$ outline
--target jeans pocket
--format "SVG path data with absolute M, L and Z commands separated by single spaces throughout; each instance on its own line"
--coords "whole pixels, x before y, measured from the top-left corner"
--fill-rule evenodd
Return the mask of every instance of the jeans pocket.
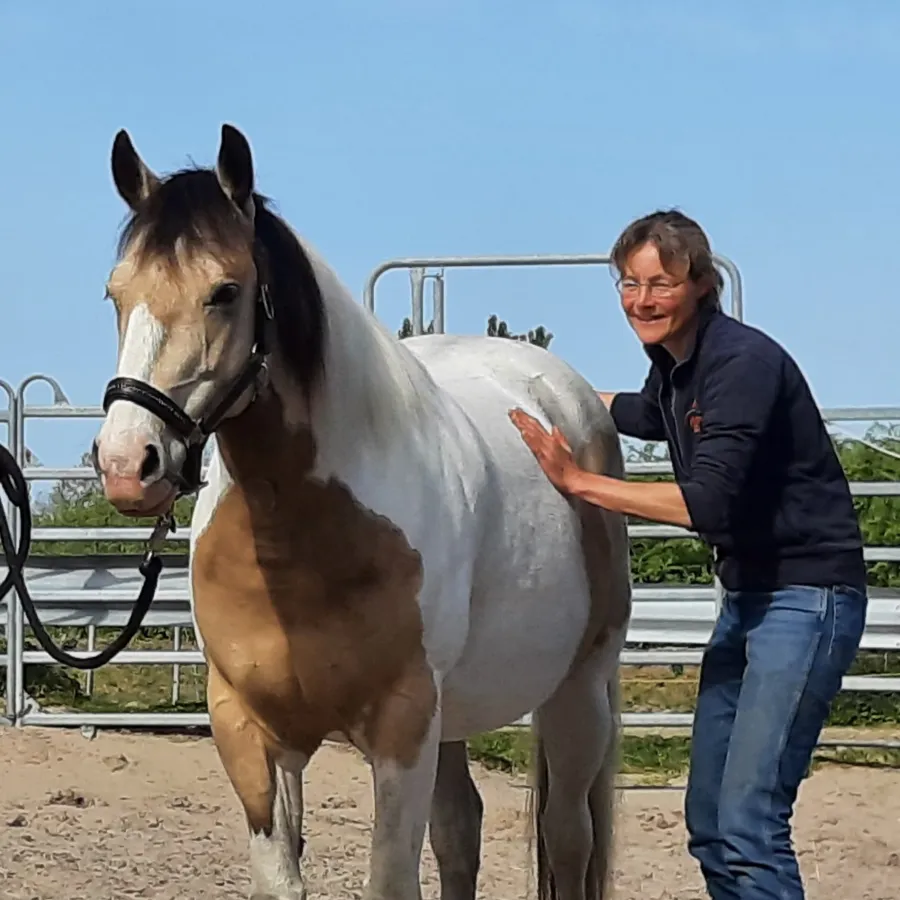
M 830 638 L 830 656 L 832 665 L 843 674 L 850 668 L 856 656 L 865 630 L 868 602 L 866 593 L 855 588 L 840 586 L 832 590 L 833 602 L 832 631 Z
M 779 617 L 786 615 L 795 618 L 799 614 L 800 618 L 814 617 L 819 623 L 823 623 L 828 615 L 831 596 L 831 592 L 829 588 L 814 585 L 799 585 L 790 584 L 771 594 L 768 612 L 770 617 Z

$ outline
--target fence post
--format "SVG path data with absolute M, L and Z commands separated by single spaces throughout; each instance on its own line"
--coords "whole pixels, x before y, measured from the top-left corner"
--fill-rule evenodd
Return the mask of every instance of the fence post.
M 413 336 L 422 335 L 424 331 L 424 291 L 425 271 L 421 268 L 412 268 L 409 272 L 411 287 L 411 327 Z
M 15 650 L 10 655 L 15 677 L 15 687 L 13 698 L 16 725 L 26 710 L 24 647 L 25 615 L 17 593 L 11 592 L 11 602 L 14 608 L 10 629 L 15 638 Z M 17 461 L 23 472 L 27 465 L 27 450 L 25 432 L 26 408 L 25 393 L 30 385 L 37 382 L 43 382 L 52 389 L 54 404 L 69 404 L 68 398 L 57 380 L 53 376 L 36 373 L 27 377 L 20 383 L 16 392 L 16 443 Z M 18 539 L 20 519 L 16 515 L 16 534 Z M 29 491 L 28 503 L 31 500 Z
M 16 633 L 15 626 L 15 610 L 18 605 L 14 590 L 6 597 L 7 611 L 5 630 L 6 634 L 6 683 L 5 692 L 6 718 L 10 725 L 16 722 L 16 697 L 19 683 L 15 660 Z M 0 379 L 0 386 L 7 396 L 6 420 L 7 424 L 7 446 L 14 459 L 18 462 L 19 456 L 17 444 L 18 432 L 18 407 L 16 391 L 7 381 Z M 18 516 L 15 508 L 4 495 L 0 499 L 8 521 L 13 543 L 16 544 L 18 539 Z
M 432 293 L 434 328 L 434 332 L 438 334 L 445 334 L 445 306 L 444 273 L 440 272 L 432 276 Z

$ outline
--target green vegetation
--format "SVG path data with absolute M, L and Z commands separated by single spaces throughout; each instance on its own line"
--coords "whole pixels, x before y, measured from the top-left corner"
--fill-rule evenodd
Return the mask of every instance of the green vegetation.
M 180 666 L 180 698 L 173 704 L 170 666 L 123 666 L 113 664 L 96 673 L 89 693 L 86 675 L 58 667 L 28 666 L 26 688 L 46 709 L 105 710 L 204 711 L 204 669 L 198 666 Z M 636 539 L 632 544 L 632 571 L 635 584 L 711 584 L 711 553 L 697 540 Z M 691 712 L 696 691 L 696 668 L 684 666 L 642 666 L 623 669 L 623 709 L 636 712 Z M 117 514 L 105 501 L 94 482 L 59 483 L 35 510 L 35 526 L 127 527 L 138 524 Z M 627 733 L 622 748 L 622 775 L 668 780 L 684 775 L 689 751 L 689 738 L 683 731 L 646 729 Z M 845 736 L 848 729 L 865 729 L 867 737 L 900 737 L 900 695 L 868 692 L 842 694 L 835 705 L 828 726 Z M 481 736 L 472 742 L 472 755 L 486 763 L 512 772 L 527 768 L 530 752 L 529 732 L 510 729 Z M 860 497 L 855 500 L 867 544 L 884 547 L 900 545 L 900 510 L 892 497 Z M 896 481 L 900 475 L 900 461 L 856 442 L 837 441 L 838 451 L 848 476 L 853 481 Z M 35 542 L 32 555 L 126 554 L 137 563 L 143 548 L 138 542 L 57 542 Z M 845 750 L 818 753 L 818 761 L 900 765 L 900 752 Z M 850 674 L 900 674 L 900 653 L 861 653 Z M 488 321 L 488 334 L 548 345 L 554 336 L 541 327 L 520 336 L 510 332 L 507 324 L 492 316 Z M 878 561 L 869 565 L 869 583 L 875 587 L 900 587 L 900 565 Z M 133 649 L 171 649 L 173 629 L 146 628 L 132 644 Z M 877 425 L 866 434 L 867 440 L 894 452 L 900 452 L 900 432 Z M 68 649 L 86 647 L 87 629 L 52 629 L 54 638 Z M 657 461 L 666 459 L 657 445 L 626 446 L 630 461 Z M 180 500 L 176 513 L 180 528 L 188 528 L 193 500 Z M 115 636 L 112 629 L 97 629 L 96 644 L 101 648 Z M 185 543 L 169 542 L 166 553 L 186 554 Z M 188 628 L 182 632 L 182 647 L 194 648 L 193 635 Z M 408 320 L 401 331 L 401 337 L 410 333 Z M 28 649 L 37 649 L 37 643 L 29 636 Z
M 491 315 L 487 320 L 486 335 L 492 337 L 499 337 L 528 342 L 548 349 L 554 335 L 543 326 L 539 326 L 525 333 L 517 334 L 510 331 L 507 322 L 499 319 L 497 315 Z M 404 339 L 414 335 L 410 318 L 405 318 L 398 332 L 399 339 Z M 424 329 L 424 334 L 434 334 L 434 328 L 433 319 Z

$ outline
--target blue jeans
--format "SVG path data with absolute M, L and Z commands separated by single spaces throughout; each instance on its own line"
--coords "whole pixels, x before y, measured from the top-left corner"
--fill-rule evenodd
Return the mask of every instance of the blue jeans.
M 866 592 L 850 587 L 791 586 L 773 593 L 728 592 L 704 655 L 692 739 L 690 774 L 685 801 L 689 853 L 699 862 L 711 900 L 803 900 L 804 891 L 791 841 L 790 820 L 796 796 L 834 698 L 856 654 L 863 633 L 868 601 Z

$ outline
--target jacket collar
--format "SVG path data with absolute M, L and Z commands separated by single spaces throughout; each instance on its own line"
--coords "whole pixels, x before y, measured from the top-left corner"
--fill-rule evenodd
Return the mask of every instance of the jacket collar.
M 662 345 L 643 345 L 643 349 L 653 364 L 666 374 L 670 374 L 676 366 L 686 366 L 692 363 L 699 350 L 703 337 L 711 324 L 725 314 L 715 307 L 705 307 L 698 312 L 697 325 L 693 341 L 685 358 L 677 363 L 668 351 Z

